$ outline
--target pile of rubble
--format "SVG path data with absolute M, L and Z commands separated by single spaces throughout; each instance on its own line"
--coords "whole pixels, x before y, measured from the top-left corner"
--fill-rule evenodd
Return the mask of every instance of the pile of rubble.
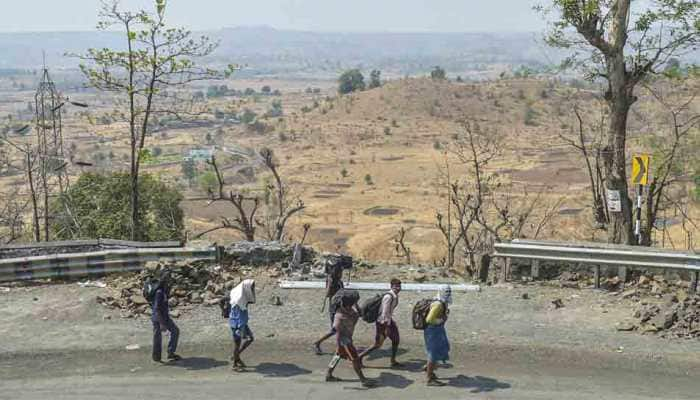
M 258 272 L 272 279 L 284 279 L 304 280 L 325 278 L 326 267 L 335 263 L 344 262 L 347 268 L 353 267 L 352 258 L 335 254 L 317 254 L 310 248 L 297 246 L 298 254 L 294 263 L 294 246 L 275 242 L 238 242 L 225 249 L 224 265 L 211 265 L 200 262 L 187 264 L 183 263 L 150 263 L 140 273 L 123 275 L 106 279 L 109 295 L 97 296 L 97 302 L 106 306 L 121 310 L 124 317 L 133 317 L 137 315 L 151 315 L 151 307 L 142 293 L 145 280 L 150 277 L 157 277 L 162 269 L 167 268 L 171 273 L 172 283 L 169 296 L 169 304 L 172 316 L 177 317 L 198 304 L 214 305 L 245 277 Z
M 700 337 L 700 295 L 689 293 L 689 282 L 682 280 L 670 282 L 662 275 L 650 277 L 642 274 L 636 282 L 628 286 L 625 291 L 618 294 L 621 299 L 628 299 L 639 303 L 639 307 L 635 310 L 632 322 L 620 324 L 618 330 L 634 330 L 646 333 L 657 333 L 663 337 L 692 338 Z
M 149 277 L 158 276 L 160 271 L 165 268 L 171 271 L 172 283 L 169 295 L 169 305 L 173 316 L 178 317 L 182 311 L 189 309 L 192 305 L 204 303 L 210 305 L 216 304 L 233 286 L 240 273 L 235 269 L 225 269 L 219 266 L 209 266 L 202 264 L 176 264 L 156 263 L 147 266 L 144 270 L 137 274 L 126 275 L 108 280 L 107 283 L 112 295 L 102 296 L 97 296 L 98 303 L 113 308 L 121 309 L 126 317 L 142 314 L 151 315 L 151 308 L 142 291 L 145 280 Z

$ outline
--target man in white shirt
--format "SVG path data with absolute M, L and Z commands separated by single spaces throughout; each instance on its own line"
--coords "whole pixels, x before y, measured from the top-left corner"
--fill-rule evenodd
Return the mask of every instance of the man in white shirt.
M 400 367 L 401 365 L 396 360 L 400 339 L 398 327 L 393 318 L 393 313 L 398 305 L 399 300 L 398 296 L 401 290 L 401 281 L 395 278 L 390 281 L 391 290 L 383 296 L 379 316 L 375 324 L 376 330 L 374 345 L 367 349 L 359 356 L 361 361 L 371 352 L 381 347 L 387 337 L 392 341 L 391 367 Z

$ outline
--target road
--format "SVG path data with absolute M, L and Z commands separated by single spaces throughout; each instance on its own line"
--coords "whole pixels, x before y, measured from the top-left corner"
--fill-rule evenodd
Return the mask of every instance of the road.
M 404 345 L 400 359 L 406 364 L 399 370 L 386 368 L 387 362 L 385 350 L 367 361 L 367 375 L 379 380 L 379 388 L 363 389 L 356 380 L 348 363 L 341 363 L 337 371 L 338 376 L 348 380 L 338 383 L 324 383 L 323 376 L 330 355 L 318 356 L 311 354 L 306 340 L 280 342 L 273 337 L 257 340 L 243 359 L 249 364 L 249 372 L 235 373 L 230 371 L 225 344 L 200 344 L 181 349 L 184 359 L 176 363 L 160 365 L 149 361 L 149 348 L 132 351 L 120 349 L 86 351 L 78 350 L 41 353 L 14 353 L 0 356 L 0 399 L 14 400 L 27 399 L 208 399 L 225 397 L 251 399 L 395 399 L 490 399 L 610 399 L 631 400 L 654 399 L 697 399 L 700 394 L 700 364 L 692 360 L 642 360 L 622 354 L 598 354 L 541 348 L 468 346 L 454 350 L 450 368 L 438 370 L 438 375 L 449 384 L 443 388 L 427 388 L 421 370 L 423 353 L 419 342 Z

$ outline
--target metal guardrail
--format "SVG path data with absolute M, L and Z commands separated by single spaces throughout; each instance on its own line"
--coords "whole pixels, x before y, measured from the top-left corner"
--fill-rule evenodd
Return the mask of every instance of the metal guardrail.
M 190 260 L 211 261 L 218 260 L 218 251 L 216 246 L 204 249 L 184 248 L 148 248 L 116 249 L 79 253 L 71 253 L 4 259 L 0 259 L 0 282 L 63 277 L 74 277 L 96 275 L 118 272 L 135 271 L 142 269 L 145 263 L 153 261 L 186 261 Z
M 693 291 L 697 290 L 698 278 L 700 271 L 700 254 L 693 252 L 674 251 L 652 248 L 586 242 L 576 243 L 568 243 L 547 241 L 515 240 L 509 243 L 496 243 L 493 256 L 511 259 L 527 259 L 533 261 L 533 276 L 537 275 L 540 261 L 554 261 L 592 265 L 596 267 L 596 287 L 599 287 L 600 273 L 600 266 L 620 266 L 624 281 L 627 267 L 637 267 L 685 270 L 693 272 Z
M 84 240 L 62 241 L 41 242 L 22 244 L 13 244 L 0 246 L 0 252 L 8 250 L 35 249 L 58 248 L 94 246 L 109 246 L 122 247 L 145 248 L 174 248 L 183 246 L 180 242 L 176 241 L 148 242 L 140 242 L 100 238 L 102 239 Z

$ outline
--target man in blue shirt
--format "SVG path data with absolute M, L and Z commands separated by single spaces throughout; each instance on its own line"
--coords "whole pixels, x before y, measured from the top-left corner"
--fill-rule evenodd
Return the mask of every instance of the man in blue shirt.
M 182 358 L 176 352 L 179 336 L 179 329 L 172 320 L 169 314 L 168 298 L 170 275 L 167 270 L 163 270 L 160 276 L 159 285 L 156 290 L 152 306 L 153 346 L 152 357 L 154 361 L 161 362 L 162 346 L 162 332 L 166 331 L 170 332 L 170 337 L 167 349 L 167 357 L 168 361 L 176 361 Z

